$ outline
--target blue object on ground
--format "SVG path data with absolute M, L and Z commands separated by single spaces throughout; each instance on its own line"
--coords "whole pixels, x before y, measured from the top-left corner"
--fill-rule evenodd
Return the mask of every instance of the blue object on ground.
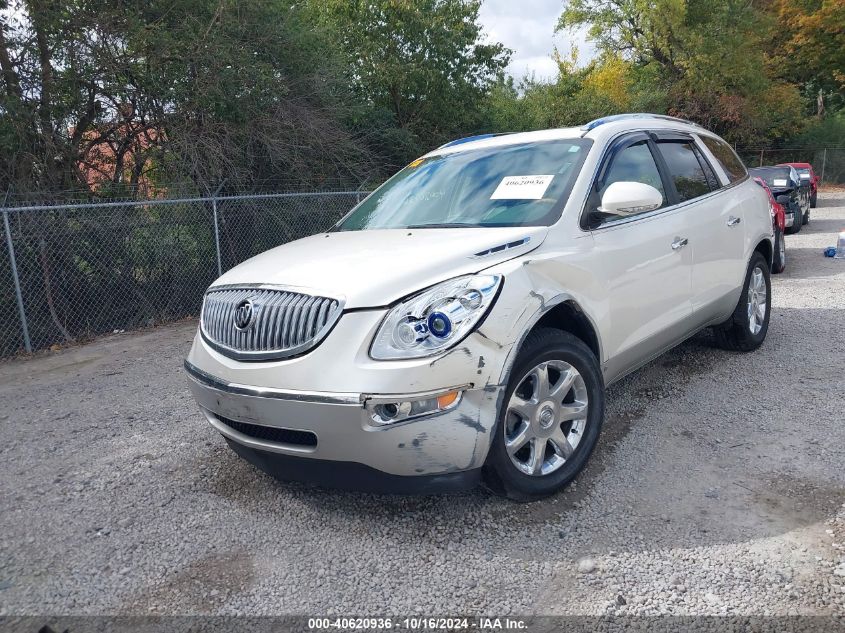
M 836 247 L 832 246 L 831 247 L 827 247 L 823 252 L 825 257 L 834 257 L 836 254 Z

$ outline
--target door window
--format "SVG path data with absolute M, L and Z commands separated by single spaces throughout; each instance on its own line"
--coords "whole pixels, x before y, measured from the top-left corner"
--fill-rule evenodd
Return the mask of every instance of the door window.
M 609 186 L 616 182 L 637 182 L 650 185 L 658 190 L 663 197 L 662 207 L 666 205 L 666 195 L 659 171 L 647 141 L 643 140 L 628 146 L 616 153 L 611 160 L 596 194 L 592 197 L 591 206 L 594 211 L 601 205 L 601 197 Z M 602 221 L 621 217 L 614 214 L 600 213 Z
M 711 185 L 691 141 L 687 142 L 663 142 L 657 143 L 659 150 L 667 166 L 669 173 L 679 197 L 679 202 L 683 202 L 711 192 Z
M 695 152 L 703 169 L 711 191 L 714 191 L 722 187 L 711 165 L 703 155 L 699 148 L 695 148 Z

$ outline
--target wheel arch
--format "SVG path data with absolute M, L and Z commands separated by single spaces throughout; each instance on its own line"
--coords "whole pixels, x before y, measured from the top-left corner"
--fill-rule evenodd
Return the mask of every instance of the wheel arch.
M 528 323 L 509 355 L 500 382 L 504 385 L 508 383 L 513 365 L 518 354 L 529 334 L 539 328 L 552 328 L 568 332 L 583 341 L 595 355 L 600 367 L 602 363 L 602 354 L 603 348 L 599 330 L 593 319 L 580 305 L 573 297 L 567 294 L 563 294 L 545 302 Z
M 773 263 L 773 255 L 774 253 L 772 241 L 768 236 L 760 240 L 759 240 L 754 249 L 754 252 L 759 252 L 765 259 L 771 271 Z
M 558 303 L 542 314 L 532 327 L 531 330 L 543 327 L 548 327 L 568 332 L 585 342 L 601 363 L 601 344 L 596 327 L 590 318 L 574 299 L 569 298 Z

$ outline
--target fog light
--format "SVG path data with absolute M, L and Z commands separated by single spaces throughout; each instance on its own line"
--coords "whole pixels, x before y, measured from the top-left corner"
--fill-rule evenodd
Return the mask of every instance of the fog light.
M 367 400 L 366 407 L 372 420 L 379 425 L 387 425 L 438 413 L 452 409 L 458 405 L 463 392 L 459 390 L 454 390 L 445 393 L 424 398 L 391 402 Z

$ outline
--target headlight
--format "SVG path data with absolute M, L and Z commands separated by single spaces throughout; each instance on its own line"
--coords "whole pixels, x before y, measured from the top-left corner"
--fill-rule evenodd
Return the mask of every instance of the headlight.
M 502 277 L 495 275 L 470 275 L 443 282 L 404 301 L 390 310 L 375 335 L 370 354 L 375 360 L 387 360 L 423 357 L 436 354 L 449 348 L 465 337 L 477 324 L 490 308 L 498 290 Z

